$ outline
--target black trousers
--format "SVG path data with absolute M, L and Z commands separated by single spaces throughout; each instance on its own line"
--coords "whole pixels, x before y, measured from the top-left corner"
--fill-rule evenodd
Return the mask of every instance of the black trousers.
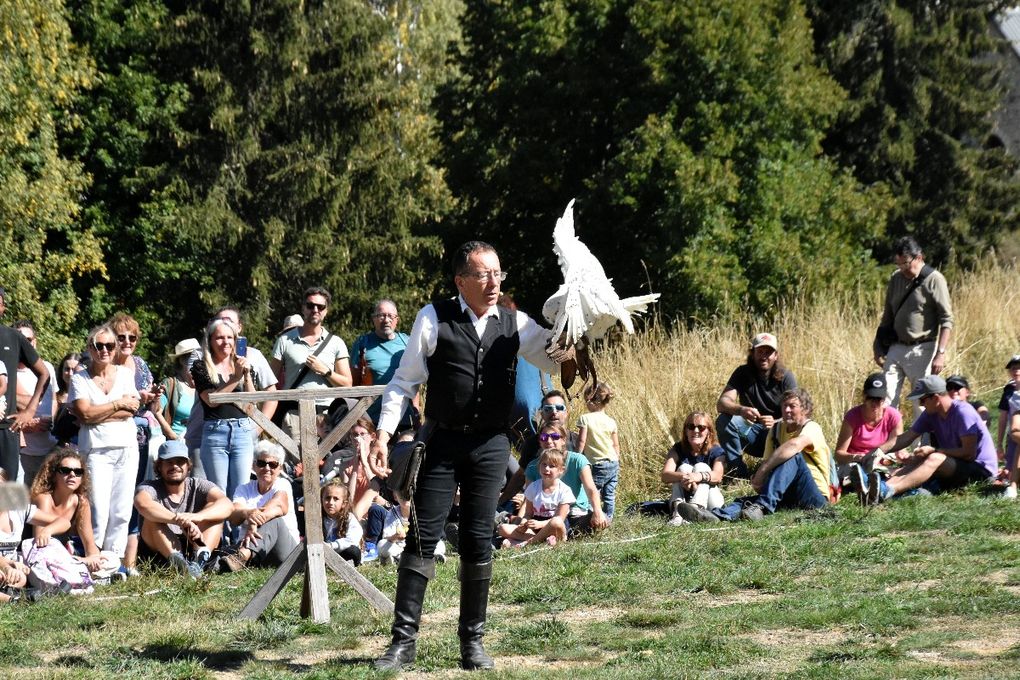
M 499 494 L 504 482 L 510 442 L 505 432 L 499 431 L 466 434 L 437 428 L 428 442 L 424 461 L 418 475 L 414 504 L 405 553 L 432 559 L 459 484 L 460 490 L 459 513 L 459 553 L 463 562 L 477 564 L 488 562 L 491 558 L 494 515 Z
M 16 432 L 11 431 L 8 426 L 0 429 L 0 468 L 4 469 L 7 475 L 8 481 L 12 482 L 16 481 L 20 466 L 20 435 Z

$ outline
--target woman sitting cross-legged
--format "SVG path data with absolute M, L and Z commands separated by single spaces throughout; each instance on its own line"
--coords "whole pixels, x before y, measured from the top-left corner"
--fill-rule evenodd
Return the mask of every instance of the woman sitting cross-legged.
M 233 499 L 234 508 L 230 518 L 230 524 L 238 528 L 238 541 L 232 548 L 227 550 L 220 560 L 220 569 L 224 571 L 236 571 L 246 565 L 268 567 L 280 565 L 298 544 L 300 540 L 291 485 L 280 477 L 284 460 L 284 452 L 281 446 L 274 442 L 262 440 L 255 447 L 254 473 L 257 478 L 240 486 L 236 489 Z
M 679 505 L 686 502 L 708 510 L 722 507 L 724 500 L 718 486 L 724 476 L 725 453 L 718 443 L 712 419 L 704 412 L 696 411 L 687 415 L 679 432 L 680 440 L 668 451 L 661 475 L 661 480 L 672 485 L 671 502 L 671 517 L 669 524 L 677 526 L 688 522 L 679 513 Z
M 527 485 L 524 491 L 525 499 L 524 510 L 521 516 L 510 517 L 508 522 L 500 525 L 498 531 L 504 539 L 502 547 L 517 547 L 545 540 L 551 546 L 567 539 L 566 521 L 576 497 L 571 489 L 560 479 L 565 472 L 567 453 L 566 449 L 567 433 L 561 424 L 546 424 L 539 432 L 539 442 L 541 450 L 538 462 L 539 479 Z

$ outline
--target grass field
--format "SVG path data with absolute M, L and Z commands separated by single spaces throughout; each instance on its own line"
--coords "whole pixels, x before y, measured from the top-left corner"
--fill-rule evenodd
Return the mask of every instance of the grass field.
M 850 497 L 818 514 L 781 513 L 756 524 L 666 527 L 661 519 L 621 516 L 599 540 L 569 542 L 557 548 L 497 554 L 487 646 L 497 659 L 496 678 L 1015 678 L 1020 674 L 1020 506 L 973 490 L 959 495 L 907 499 L 865 512 Z M 253 570 L 193 583 L 169 573 L 152 573 L 81 599 L 53 599 L 33 605 L 0 606 L 0 669 L 10 678 L 376 678 L 370 663 L 387 645 L 389 623 L 334 578 L 330 586 L 332 623 L 320 626 L 298 618 L 299 580 L 293 580 L 258 623 L 238 622 L 235 616 L 270 573 Z M 729 325 L 657 326 L 598 355 L 601 372 L 620 394 L 609 410 L 620 424 L 624 453 L 620 504 L 666 494 L 658 479 L 664 452 L 672 442 L 671 420 L 697 408 L 713 413 L 716 397 L 733 368 L 743 360 L 752 332 L 769 329 L 778 335 L 785 360 L 816 399 L 815 417 L 832 441 L 844 411 L 858 400 L 862 379 L 875 368 L 869 351 L 880 299 L 873 291 L 852 299 L 796 301 L 768 320 L 745 319 Z M 1019 351 L 1020 300 L 1015 293 L 1018 269 L 989 267 L 952 286 L 958 326 L 949 356 L 949 371 L 966 373 L 979 396 L 995 410 L 1006 357 Z M 404 677 L 458 677 L 456 557 L 440 569 L 429 591 L 418 661 Z M 362 570 L 385 594 L 393 596 L 394 570 L 369 564 Z
M 1020 506 L 972 491 L 958 496 L 908 499 L 865 512 L 850 499 L 817 514 L 779 513 L 758 524 L 666 527 L 660 519 L 623 516 L 601 540 L 569 542 L 557 548 L 497 553 L 487 645 L 497 658 L 496 678 L 677 678 L 692 677 L 787 678 L 1016 678 L 1020 649 Z M 10 678 L 289 678 L 376 677 L 370 662 L 386 646 L 389 623 L 334 578 L 330 586 L 332 623 L 318 626 L 298 618 L 299 582 L 294 580 L 258 623 L 239 622 L 233 618 L 270 572 L 253 570 L 193 583 L 167 573 L 150 574 L 81 599 L 58 599 L 0 608 L 0 664 Z M 429 591 L 418 662 L 403 677 L 458 677 L 456 560 L 443 564 Z M 383 592 L 392 593 L 396 575 L 390 566 L 366 565 L 362 570 Z

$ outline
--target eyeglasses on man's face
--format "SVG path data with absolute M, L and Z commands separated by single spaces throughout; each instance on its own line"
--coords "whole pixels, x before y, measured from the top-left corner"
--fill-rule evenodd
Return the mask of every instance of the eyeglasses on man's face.
M 563 404 L 545 404 L 541 406 L 541 410 L 543 413 L 550 414 L 556 412 L 562 412 L 566 410 L 566 406 Z
M 466 272 L 463 276 L 474 280 L 481 283 L 486 281 L 491 278 L 495 281 L 502 282 L 506 280 L 508 272 L 499 270 L 486 270 L 484 271 L 478 271 Z
M 383 313 L 377 313 L 373 315 L 373 318 L 380 320 L 394 320 L 399 317 L 397 314 Z

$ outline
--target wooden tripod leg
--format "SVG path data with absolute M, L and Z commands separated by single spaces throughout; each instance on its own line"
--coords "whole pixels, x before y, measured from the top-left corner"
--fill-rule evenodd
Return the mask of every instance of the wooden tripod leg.
M 325 562 L 327 566 L 379 611 L 385 614 L 393 614 L 394 604 L 351 564 L 339 556 L 332 550 L 326 549 L 325 554 Z
M 255 620 L 263 613 L 270 603 L 286 584 L 306 563 L 305 544 L 300 542 L 240 613 L 239 618 Z

